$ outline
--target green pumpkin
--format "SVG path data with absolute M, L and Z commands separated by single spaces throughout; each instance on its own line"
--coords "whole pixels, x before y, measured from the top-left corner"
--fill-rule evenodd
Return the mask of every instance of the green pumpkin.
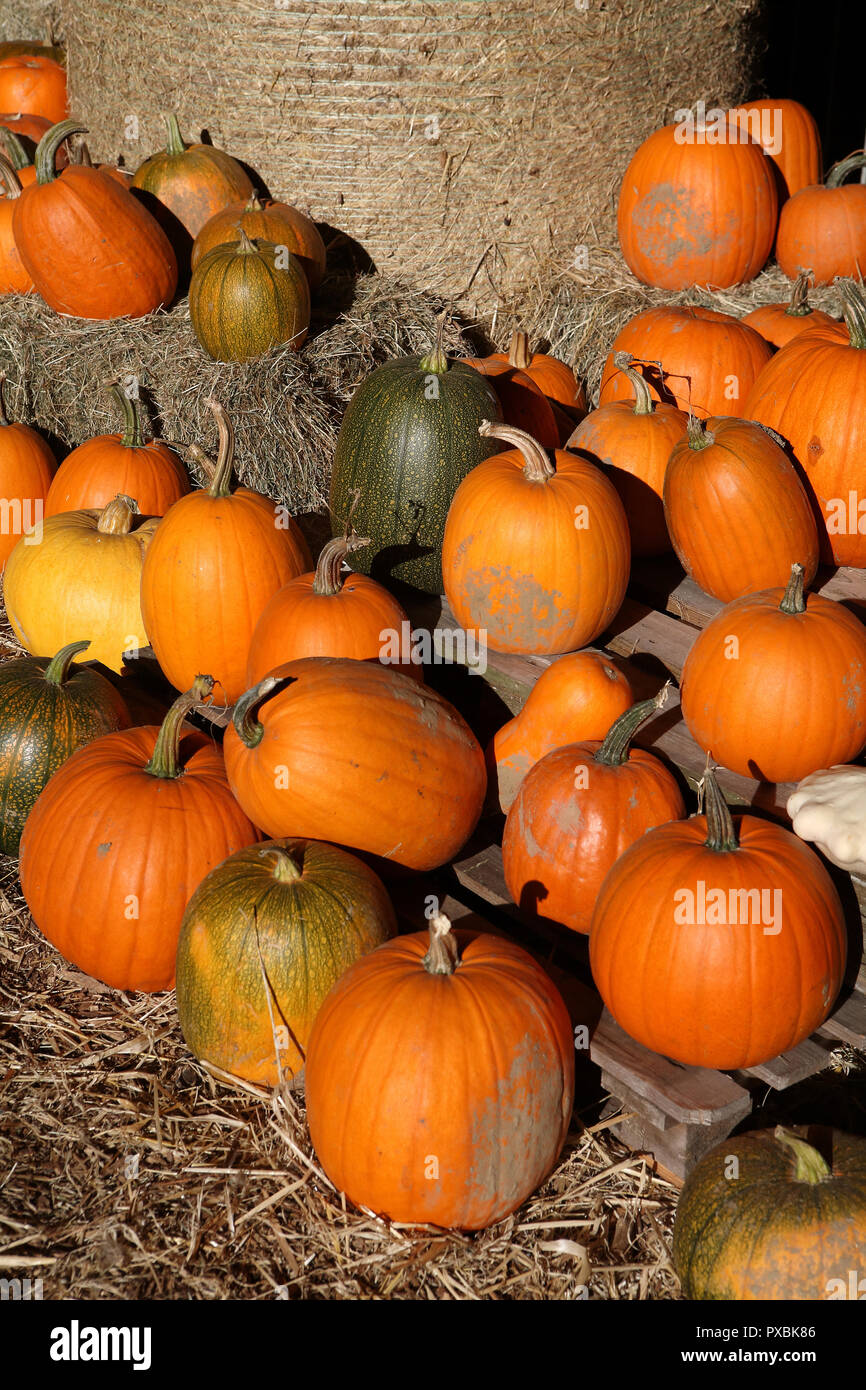
M 130 727 L 132 722 L 124 698 L 102 674 L 79 663 L 69 672 L 75 656 L 85 650 L 90 642 L 83 641 L 64 646 L 53 659 L 30 657 L 11 660 L 0 665 L 0 851 L 17 856 L 23 827 L 34 803 L 52 775 L 75 751 L 105 734 Z
M 336 446 L 330 496 L 333 535 L 341 534 L 350 511 L 356 532 L 371 539 L 370 545 L 352 554 L 352 565 L 385 584 L 396 580 L 432 594 L 442 594 L 441 548 L 446 519 L 456 488 L 470 470 L 502 447 L 478 434 L 481 422 L 503 420 L 498 397 L 486 378 L 472 367 L 449 359 L 438 349 L 426 355 L 395 359 L 380 366 L 359 386 L 346 411 Z
M 239 362 L 260 356 L 273 347 L 286 344 L 298 350 L 305 341 L 309 327 L 311 310 L 309 284 L 301 262 L 285 248 L 261 240 L 251 241 L 241 227 L 240 241 L 216 246 L 197 263 L 190 283 L 189 300 L 191 322 L 198 340 L 211 357 L 218 361 Z
M 857 1271 L 857 1281 L 866 1274 L 863 1257 L 866 1250 L 866 1139 L 835 1131 L 813 1132 L 821 1151 L 795 1133 L 780 1127 L 727 1139 L 702 1158 L 686 1179 L 678 1204 L 673 1239 L 673 1260 L 686 1297 L 695 1300 L 759 1300 L 788 1301 L 862 1298 L 866 1293 L 866 1280 L 859 1292 L 851 1292 L 851 1271 Z
M 224 1071 L 262 1085 L 276 1086 L 282 1073 L 297 1076 L 303 1070 L 309 1034 L 319 1008 L 333 985 L 359 958 L 397 933 L 396 917 L 385 887 L 372 869 L 350 852 L 315 840 L 283 839 L 253 844 L 233 854 L 203 879 L 187 907 L 181 928 L 177 954 L 176 999 L 183 1036 L 194 1055 Z

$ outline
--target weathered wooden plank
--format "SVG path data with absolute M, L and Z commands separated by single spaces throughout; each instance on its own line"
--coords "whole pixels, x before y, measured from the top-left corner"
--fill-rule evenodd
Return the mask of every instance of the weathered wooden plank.
M 783 1090 L 825 1069 L 829 1062 L 829 1051 L 808 1038 L 795 1048 L 763 1064 L 746 1069 L 735 1074 L 745 1077 L 754 1077 L 765 1082 L 776 1090 Z
M 629 595 L 675 615 L 691 625 L 703 628 L 726 606 L 719 600 L 707 594 L 683 572 L 682 568 L 673 556 L 633 562 L 629 587 Z M 812 589 L 823 596 L 866 611 L 866 571 L 848 568 L 832 570 L 821 568 Z
M 861 1048 L 866 1047 L 866 995 L 855 987 L 855 991 L 843 1002 L 817 1031 L 822 1036 L 846 1043 L 854 1047 Z

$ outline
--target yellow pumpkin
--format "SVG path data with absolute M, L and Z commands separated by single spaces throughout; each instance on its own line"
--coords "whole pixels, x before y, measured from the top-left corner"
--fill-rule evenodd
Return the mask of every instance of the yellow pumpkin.
M 8 560 L 4 578 L 4 592 L 8 618 L 19 641 L 35 656 L 54 652 L 72 641 L 90 640 L 85 659 L 96 660 L 119 672 L 124 651 L 148 644 L 140 609 L 141 567 L 160 518 L 140 518 L 133 500 L 120 494 L 104 508 L 66 512 L 44 519 L 40 542 L 33 533 L 21 538 Z

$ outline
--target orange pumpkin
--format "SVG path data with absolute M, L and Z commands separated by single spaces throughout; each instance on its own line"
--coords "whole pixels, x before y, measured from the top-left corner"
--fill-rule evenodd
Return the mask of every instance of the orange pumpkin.
M 601 404 L 633 397 L 632 382 L 616 364 L 616 353 L 624 352 L 643 365 L 643 373 L 654 399 L 666 401 L 703 419 L 738 412 L 760 371 L 772 356 L 772 348 L 754 329 L 728 314 L 709 309 L 673 305 L 648 308 L 629 321 L 617 335 L 604 367 L 599 399 Z
M 19 135 L 0 124 L 0 151 L 12 166 L 22 187 L 27 186 L 36 180 L 36 170 L 33 161 L 35 147 L 31 141 L 25 142 Z M 7 196 L 1 189 L 0 196 Z
M 332 656 L 377 661 L 387 658 L 387 641 L 392 633 L 400 638 L 410 625 L 407 615 L 395 598 L 378 582 L 362 574 L 341 574 L 345 556 L 369 542 L 350 530 L 344 536 L 333 539 L 323 548 L 315 570 L 291 580 L 268 601 L 253 632 L 247 664 L 247 683 L 252 686 L 280 664 L 309 656 Z M 409 659 L 396 665 L 398 669 L 423 681 L 421 667 Z
M 190 491 L 189 479 L 180 458 L 168 445 L 154 439 L 146 442 L 142 431 L 140 404 L 137 398 L 130 398 L 117 382 L 111 382 L 108 387 L 124 415 L 125 427 L 123 434 L 98 435 L 73 449 L 61 465 L 48 492 L 45 514 L 50 516 L 63 512 L 104 507 L 119 493 L 134 497 L 142 514 L 149 516 L 162 516 L 174 502 Z
M 448 514 L 442 547 L 442 568 L 446 595 L 460 626 L 478 631 L 492 650 L 522 654 L 555 654 L 580 648 L 601 634 L 621 606 L 628 580 L 630 551 L 627 519 L 614 486 L 595 465 L 558 449 L 553 463 L 541 446 L 526 433 L 508 425 L 483 422 L 479 433 L 516 446 L 477 465 L 459 485 Z
M 500 1220 L 515 1210 L 545 1179 L 559 1155 L 569 1127 L 574 1097 L 574 1042 L 567 1010 L 553 982 L 526 952 L 505 939 L 484 934 L 451 933 L 449 920 L 439 913 L 431 918 L 429 932 L 401 936 L 364 957 L 342 977 L 323 1004 L 312 1030 L 306 1064 L 306 1112 L 315 1151 L 328 1177 L 350 1200 L 394 1221 L 476 1230 Z
M 508 811 L 524 778 L 532 766 L 553 749 L 564 745 L 603 737 L 613 722 L 632 705 L 633 695 L 627 676 L 614 666 L 605 653 L 586 650 L 560 656 L 544 671 L 530 691 L 525 704 L 518 714 L 499 729 L 489 745 L 486 753 L 490 791 L 496 795 L 503 813 Z
M 5 501 L 5 512 L 0 530 L 0 574 L 4 570 L 9 556 L 21 537 L 40 524 L 44 515 L 44 504 L 57 463 L 51 448 L 37 431 L 23 424 L 10 422 L 5 413 L 3 393 L 6 374 L 0 370 L 0 495 Z
M 664 481 L 664 504 L 668 530 L 677 555 L 688 574 L 705 592 L 725 602 L 787 582 L 794 562 L 802 563 L 805 585 L 811 584 L 818 566 L 819 540 L 810 501 L 796 471 L 779 444 L 758 424 L 732 417 L 710 418 L 705 424 L 691 416 L 685 438 L 673 447 Z
M 237 242 L 240 238 L 240 226 L 251 241 L 261 240 L 279 246 L 284 246 L 301 262 L 312 291 L 321 283 L 326 267 L 326 249 L 315 223 L 298 209 L 288 204 L 269 199 L 262 202 L 255 189 L 247 201 L 234 202 L 213 214 L 196 235 L 192 250 L 191 266 L 194 270 L 199 260 L 218 245 Z
M 545 448 L 554 449 L 562 443 L 568 432 L 561 413 L 557 415 L 555 407 L 528 371 L 517 365 L 518 361 L 528 361 L 528 351 L 524 353 L 494 354 L 485 358 L 470 358 L 460 359 L 488 378 L 499 400 L 504 421 L 532 435 Z
M 0 58 L 0 108 L 13 112 L 17 111 L 44 118 L 53 124 L 64 120 L 68 114 L 66 71 L 64 67 L 49 57 L 28 55 L 17 55 Z
M 22 191 L 22 184 L 11 162 L 0 154 L 0 190 L 4 194 L 0 199 L 0 295 L 30 293 L 34 288 L 33 281 L 23 264 L 13 235 L 12 222 L 15 204 Z
M 846 931 L 841 901 L 819 857 L 787 829 L 748 815 L 733 821 L 711 770 L 703 778 L 707 814 L 662 825 L 639 838 L 612 867 L 603 884 L 594 911 L 590 933 L 590 960 L 594 981 L 609 1011 L 624 1030 L 649 1049 L 685 1065 L 727 1070 L 757 1066 L 794 1048 L 828 1017 L 841 986 L 846 958 Z
M 866 629 L 844 605 L 814 594 L 805 597 L 802 566 L 794 565 L 788 585 L 748 595 L 726 606 L 698 636 L 687 657 L 682 674 L 681 702 L 683 717 L 695 740 L 718 762 L 743 775 L 775 783 L 797 782 L 816 770 L 851 761 L 866 744 Z
M 229 781 L 238 800 L 252 820 L 271 836 L 324 839 L 418 869 L 436 868 L 456 855 L 476 826 L 484 801 L 486 778 L 482 750 L 465 722 L 446 700 L 411 679 L 376 663 L 340 658 L 314 657 L 282 665 L 238 700 L 224 746 Z
M 811 271 L 803 271 L 797 276 L 788 304 L 776 303 L 762 306 L 743 316 L 742 322 L 753 328 L 775 348 L 780 348 L 802 333 L 817 327 L 834 327 L 837 322 L 832 316 L 811 306 L 808 302 L 808 290 L 811 280 Z
M 507 422 L 526 429 L 548 447 L 564 444 L 572 428 L 588 412 L 584 389 L 571 368 L 554 356 L 530 350 L 528 334 L 516 329 L 512 336 L 508 353 L 495 353 L 483 359 L 466 359 L 487 375 L 491 375 Z M 548 446 L 547 439 L 550 435 L 548 415 L 527 398 L 533 386 L 541 392 L 550 404 L 557 427 L 557 438 Z M 533 409 L 542 423 L 542 434 L 532 430 Z
M 667 685 L 657 697 L 635 705 L 616 720 L 603 740 L 583 741 L 559 747 L 542 758 L 529 771 L 508 814 L 502 845 L 504 876 L 510 894 L 523 912 L 555 921 L 588 935 L 594 906 L 606 874 L 627 848 L 653 827 L 685 816 L 686 808 L 675 778 L 652 753 L 629 747 L 640 726 L 666 702 Z
M 185 732 L 184 717 L 212 688 L 210 677 L 198 677 L 190 691 L 175 702 L 160 728 L 140 727 L 106 735 L 72 755 L 54 775 L 36 801 L 22 834 L 19 868 L 22 890 L 35 923 L 52 944 L 80 969 L 117 989 L 154 991 L 173 987 L 178 936 L 186 904 L 205 875 L 230 854 L 260 837 L 236 803 L 226 783 L 222 753 L 208 734 Z
M 219 455 L 208 488 L 189 493 L 172 506 L 158 528 L 142 569 L 141 610 L 148 638 L 163 672 L 178 690 L 188 688 L 198 670 L 207 667 L 219 685 L 221 698 L 230 705 L 245 689 L 247 657 L 254 629 L 268 601 L 283 585 L 312 566 L 310 553 L 297 524 L 265 496 L 246 488 L 230 489 L 235 445 L 230 421 L 219 404 L 209 401 L 220 431 Z
M 772 164 L 759 146 L 743 136 L 735 122 L 730 122 L 722 133 L 697 129 L 685 140 L 679 126 L 669 125 L 652 133 L 637 150 L 624 175 L 620 191 L 617 219 L 620 246 L 629 269 L 645 284 L 676 291 L 699 285 L 723 288 L 747 282 L 760 273 L 771 252 L 778 214 L 778 198 Z M 706 138 L 721 133 L 720 141 Z
M 861 151 L 833 166 L 823 184 L 816 182 L 802 189 L 784 204 L 779 221 L 776 245 L 776 259 L 788 278 L 794 279 L 802 266 L 810 266 L 815 285 L 830 284 L 837 276 L 860 277 L 866 266 L 866 185 L 859 182 L 845 185 L 844 180 L 854 171 L 866 165 L 866 153 Z
M 671 546 L 662 501 L 665 474 L 672 448 L 685 434 L 688 418 L 686 413 L 665 402 L 654 402 L 646 380 L 634 367 L 629 353 L 616 353 L 615 365 L 631 382 L 634 401 L 613 401 L 589 413 L 570 436 L 567 447 L 587 454 L 606 470 L 622 501 L 628 521 L 632 554 L 637 557 L 657 556 L 668 552 Z
M 866 455 L 866 298 L 861 287 L 848 279 L 836 285 L 843 301 L 844 323 L 820 326 L 800 335 L 781 349 L 756 380 L 743 409 L 744 415 L 775 430 L 791 447 L 805 479 L 817 517 L 823 561 L 866 569 L 866 498 L 862 461 Z
M 84 128 L 72 119 L 51 128 L 41 140 L 36 155 L 37 180 L 16 201 L 12 227 L 21 258 L 42 297 L 56 312 L 91 319 L 141 316 L 172 300 L 177 284 L 177 261 L 163 230 L 130 192 L 92 168 L 69 166 L 57 175 L 54 156 L 61 141 Z
M 820 134 L 816 120 L 803 104 L 789 99 L 766 98 L 751 101 L 747 105 L 733 109 L 728 115 L 739 127 L 747 131 L 753 141 L 764 148 L 777 170 L 777 189 L 780 204 L 805 186 L 819 183 L 823 166 Z

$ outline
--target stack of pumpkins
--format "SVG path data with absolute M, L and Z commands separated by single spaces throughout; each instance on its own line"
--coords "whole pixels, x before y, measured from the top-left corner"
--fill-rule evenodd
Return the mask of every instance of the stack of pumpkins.
M 229 154 L 208 144 L 185 144 L 173 113 L 166 116 L 167 148 L 145 160 L 133 174 L 111 166 L 93 167 L 85 144 L 68 150 L 70 137 L 87 134 L 84 125 L 67 117 L 66 78 L 59 51 L 39 53 L 34 45 L 12 45 L 29 51 L 0 57 L 0 105 L 12 112 L 0 116 L 0 294 L 37 292 L 57 313 L 98 320 L 140 316 L 171 304 L 177 292 L 189 289 L 191 321 L 198 340 L 211 357 L 224 361 L 245 361 L 281 344 L 297 350 L 308 336 L 311 296 L 323 278 L 327 253 L 313 221 L 295 207 L 262 196 L 244 166 Z

